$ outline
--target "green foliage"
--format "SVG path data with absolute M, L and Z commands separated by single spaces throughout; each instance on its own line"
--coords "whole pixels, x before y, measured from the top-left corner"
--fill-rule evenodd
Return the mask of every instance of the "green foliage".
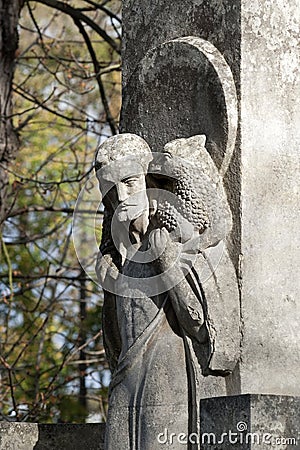
M 16 161 L 9 171 L 10 181 L 9 202 L 11 206 L 1 235 L 0 302 L 0 378 L 0 409 L 3 419 L 12 414 L 17 420 L 84 422 L 90 412 L 91 397 L 96 402 L 100 417 L 104 418 L 107 393 L 107 365 L 105 360 L 101 334 L 101 305 L 102 295 L 99 289 L 84 273 L 77 260 L 72 241 L 72 215 L 78 195 L 91 169 L 96 144 L 112 132 L 112 123 L 117 129 L 120 104 L 120 55 L 96 32 L 82 23 L 97 57 L 100 73 L 95 73 L 95 65 L 84 37 L 71 16 L 36 2 L 28 0 L 23 7 L 20 23 L 20 45 L 14 81 L 14 124 L 19 134 L 20 148 Z M 97 6 L 95 1 L 64 1 L 90 18 L 119 44 L 119 22 L 109 16 L 120 15 L 121 1 L 105 1 L 108 12 Z M 99 243 L 102 230 L 98 227 L 96 234 Z M 100 91 L 100 84 L 104 90 L 105 98 Z

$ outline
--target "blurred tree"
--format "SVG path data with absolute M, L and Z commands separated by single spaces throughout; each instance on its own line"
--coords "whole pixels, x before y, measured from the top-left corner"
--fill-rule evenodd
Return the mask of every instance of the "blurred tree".
M 0 288 L 2 295 L 0 307 L 0 413 L 4 419 L 45 421 L 85 421 L 90 411 L 97 412 L 97 420 L 105 418 L 108 372 L 101 338 L 101 292 L 80 267 L 73 247 L 71 222 L 77 197 L 92 170 L 93 156 L 97 143 L 109 135 L 117 133 L 120 107 L 120 54 L 121 0 L 96 2 L 89 0 L 59 1 L 55 0 L 15 1 L 0 0 L 14 17 L 14 28 L 10 27 L 14 39 L 7 37 L 11 45 L 10 78 L 0 80 L 0 86 L 6 86 L 5 97 L 0 97 L 1 115 L 0 138 L 1 152 L 0 170 L 2 223 L 1 244 Z M 2 61 L 8 47 L 0 41 Z M 17 27 L 19 31 L 19 46 L 17 50 Z M 13 103 L 10 95 L 13 90 Z
M 0 227 L 5 217 L 6 211 L 6 202 L 8 179 L 6 167 L 14 157 L 18 146 L 17 137 L 12 124 L 12 81 L 14 72 L 16 51 L 18 47 L 18 40 L 17 29 L 20 11 L 23 5 L 22 0 L 0 0 L 1 21 L 0 46 Z

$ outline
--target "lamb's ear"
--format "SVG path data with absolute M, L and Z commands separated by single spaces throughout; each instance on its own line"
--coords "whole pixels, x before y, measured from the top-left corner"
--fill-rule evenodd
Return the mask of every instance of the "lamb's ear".
M 187 144 L 192 150 L 193 148 L 193 154 L 196 153 L 200 155 L 204 151 L 206 151 L 205 145 L 206 143 L 206 135 L 202 134 L 204 135 L 196 135 L 191 137 L 187 139 Z
M 206 142 L 206 135 L 202 134 L 204 135 L 196 135 L 186 139 L 185 138 L 186 155 L 189 160 L 194 161 L 201 161 L 201 160 L 203 156 L 203 152 L 207 152 L 207 150 L 205 146 Z
M 202 135 L 198 135 L 192 136 L 188 138 L 180 138 L 167 143 L 164 147 L 163 152 L 166 153 L 170 153 L 172 156 L 184 158 L 189 160 L 193 160 L 196 158 L 200 157 L 203 152 L 206 151 L 205 145 L 206 141 L 206 137 L 203 133 Z
M 206 135 L 202 134 L 200 135 L 196 135 L 191 137 L 187 139 L 187 143 L 191 145 L 194 145 L 201 148 L 205 147 L 206 141 Z

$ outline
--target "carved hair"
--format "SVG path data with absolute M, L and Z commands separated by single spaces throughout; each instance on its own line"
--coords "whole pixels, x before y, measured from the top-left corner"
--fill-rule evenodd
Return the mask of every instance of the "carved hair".
M 110 137 L 98 147 L 95 157 L 95 168 L 97 172 L 104 165 L 106 165 L 113 161 L 121 159 L 128 156 L 131 156 L 138 159 L 146 174 L 148 167 L 148 165 L 152 158 L 152 154 L 149 146 L 144 139 L 136 135 L 128 133 L 124 133 Z

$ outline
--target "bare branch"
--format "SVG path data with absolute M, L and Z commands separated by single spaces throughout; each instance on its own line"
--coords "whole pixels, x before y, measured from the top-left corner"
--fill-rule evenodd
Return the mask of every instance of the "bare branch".
M 99 9 L 104 12 L 110 17 L 114 19 L 120 23 L 121 24 L 122 22 L 120 18 L 121 17 L 119 17 L 107 8 L 105 6 L 97 4 L 97 3 L 91 0 L 85 0 L 85 2 L 93 6 L 94 8 L 92 9 Z M 83 9 L 85 8 L 81 8 L 81 11 L 85 10 Z
M 85 41 L 92 59 L 95 71 L 97 83 L 98 83 L 99 90 L 104 108 L 106 115 L 106 117 L 113 135 L 118 134 L 111 114 L 104 87 L 101 78 L 100 71 L 101 69 L 99 64 L 91 42 L 82 24 L 78 19 L 74 19 L 75 24 L 77 25 Z
M 58 0 L 34 0 L 37 2 L 50 7 L 54 8 L 63 12 L 73 18 L 73 20 L 81 21 L 85 23 L 89 26 L 101 36 L 116 52 L 120 54 L 120 46 L 100 27 L 91 19 L 75 8 L 65 3 Z M 29 1 L 31 0 L 26 0 Z

